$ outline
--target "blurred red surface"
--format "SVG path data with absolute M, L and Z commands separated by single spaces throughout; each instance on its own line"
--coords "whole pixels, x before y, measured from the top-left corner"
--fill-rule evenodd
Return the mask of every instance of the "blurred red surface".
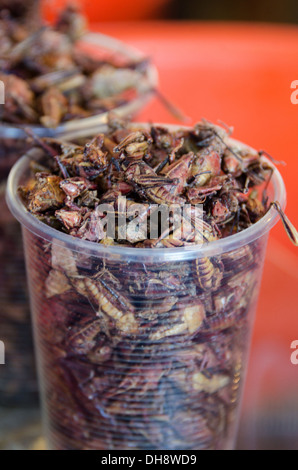
M 258 149 L 264 149 L 276 159 L 285 161 L 287 165 L 280 167 L 287 189 L 288 199 L 287 214 L 298 227 L 297 197 L 298 153 L 298 106 L 291 103 L 291 83 L 298 78 L 297 60 L 298 40 L 298 28 L 289 26 L 243 24 L 203 23 L 131 22 L 133 23 L 95 24 L 92 29 L 117 37 L 142 50 L 157 65 L 160 75 L 160 90 L 188 116 L 193 123 L 204 117 L 213 121 L 220 120 L 235 127 L 234 136 Z M 298 250 L 291 245 L 280 223 L 271 231 L 256 322 L 246 392 L 245 405 L 251 406 L 252 397 L 260 390 L 265 400 L 268 394 L 284 397 L 288 393 L 298 392 L 298 366 L 291 365 L 291 342 L 298 339 Z M 177 122 L 156 99 L 138 117 L 139 121 Z
M 151 19 L 158 18 L 163 12 L 164 7 L 171 1 L 169 0 L 126 0 L 125 2 L 121 0 L 98 1 L 90 0 L 42 0 L 42 5 L 43 17 L 47 20 L 51 22 L 57 17 L 57 13 L 63 9 L 67 4 L 78 5 L 90 21 L 111 21 L 128 20 L 132 21 L 136 20 Z

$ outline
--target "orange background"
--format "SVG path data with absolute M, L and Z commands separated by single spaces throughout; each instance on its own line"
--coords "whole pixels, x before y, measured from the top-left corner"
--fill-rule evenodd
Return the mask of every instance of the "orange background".
M 80 5 L 80 6 L 89 20 L 94 22 L 105 21 L 123 21 L 128 20 L 132 21 L 136 20 L 151 19 L 160 16 L 164 11 L 164 9 L 172 0 L 90 0 L 42 0 L 43 17 L 49 21 L 53 21 L 57 16 L 57 12 L 61 11 L 67 4 Z
M 213 121 L 220 120 L 235 127 L 234 136 L 258 149 L 264 149 L 278 160 L 284 160 L 288 165 L 280 167 L 287 189 L 288 199 L 287 214 L 298 227 L 297 201 L 298 189 L 298 105 L 291 104 L 291 83 L 298 78 L 297 64 L 298 28 L 281 26 L 238 24 L 143 22 L 139 23 L 102 24 L 94 25 L 93 29 L 116 37 L 142 50 L 157 65 L 160 75 L 160 90 L 188 116 L 193 123 L 204 117 Z M 253 398 L 261 407 L 270 394 L 271 399 L 282 400 L 296 394 L 298 401 L 298 366 L 291 365 L 291 342 L 298 339 L 298 251 L 289 241 L 280 222 L 273 230 L 270 237 L 257 316 L 244 405 L 250 410 Z M 137 118 L 142 121 L 177 122 L 156 99 Z

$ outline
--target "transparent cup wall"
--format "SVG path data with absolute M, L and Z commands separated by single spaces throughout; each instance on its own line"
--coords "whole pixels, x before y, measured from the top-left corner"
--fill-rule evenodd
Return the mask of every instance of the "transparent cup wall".
M 98 449 L 102 450 L 129 449 L 233 449 L 243 379 L 247 365 L 247 354 L 260 282 L 267 235 L 239 249 L 216 256 L 173 261 L 160 260 L 154 254 L 140 261 L 119 256 L 91 256 L 45 240 L 24 229 L 24 237 L 42 386 L 47 438 L 50 449 Z M 212 284 L 200 274 L 206 269 L 214 270 Z
M 11 168 L 18 158 L 24 154 L 25 149 L 25 141 L 21 140 L 0 138 L 0 339 L 5 345 L 5 364 L 0 367 L 0 406 L 22 405 L 36 403 L 38 398 L 32 335 L 31 328 L 29 300 L 26 278 L 21 229 L 19 223 L 12 215 L 6 205 L 5 198 L 6 181 Z
M 22 224 L 35 334 L 35 341 L 41 387 L 45 429 L 49 449 L 77 449 L 122 450 L 128 449 L 159 450 L 231 449 L 234 445 L 249 347 L 269 231 L 278 219 L 273 208 L 255 225 L 234 236 L 192 249 L 139 249 L 100 245 L 74 238 L 53 229 L 40 222 L 27 212 L 17 194 L 17 189 L 28 177 L 29 160 L 24 156 L 15 166 L 9 178 L 7 200 L 11 211 Z M 285 190 L 280 174 L 276 170 L 271 181 L 271 197 L 285 204 Z
M 37 386 L 35 377 L 29 304 L 26 283 L 21 232 L 18 222 L 12 217 L 7 208 L 5 201 L 6 180 L 12 165 L 31 147 L 27 142 L 27 136 L 23 129 L 9 125 L 0 125 L 0 341 L 5 342 L 6 352 L 6 365 L 0 368 L 0 406 L 20 405 L 37 403 Z M 66 140 L 74 140 L 79 139 L 83 142 L 87 139 L 105 130 L 108 119 L 108 113 L 102 113 L 97 115 L 82 119 L 78 119 L 61 124 L 57 129 L 49 129 L 39 126 L 29 126 L 34 133 L 40 137 L 60 138 Z M 142 53 L 113 38 L 95 33 L 90 33 L 83 38 L 79 46 L 88 54 L 101 57 L 103 52 L 107 55 L 119 55 L 133 61 L 140 60 L 144 57 Z M 154 89 L 158 87 L 158 74 L 156 69 L 152 64 L 148 64 L 145 69 L 143 79 L 138 85 L 136 97 L 112 110 L 118 117 L 133 116 L 154 96 Z

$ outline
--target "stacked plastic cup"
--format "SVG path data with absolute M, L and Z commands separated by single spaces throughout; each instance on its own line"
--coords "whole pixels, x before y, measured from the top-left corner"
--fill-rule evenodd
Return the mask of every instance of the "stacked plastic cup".
M 37 403 L 38 391 L 36 380 L 31 323 L 30 318 L 29 297 L 27 288 L 21 230 L 19 224 L 12 216 L 5 202 L 5 191 L 8 174 L 14 163 L 24 154 L 25 142 L 16 139 L 2 138 L 1 142 L 0 159 L 0 339 L 5 345 L 5 366 L 1 366 L 0 381 L 0 406 L 19 405 Z
M 14 163 L 33 145 L 28 143 L 28 136 L 25 130 L 26 126 L 18 126 L 2 123 L 0 127 L 0 275 L 0 339 L 5 345 L 5 366 L 1 367 L 0 382 L 0 407 L 38 404 L 38 389 L 35 369 L 30 314 L 21 231 L 19 225 L 9 212 L 5 200 L 5 191 L 8 174 Z M 100 132 L 106 127 L 109 117 L 108 112 L 82 119 L 73 120 L 62 124 L 57 129 L 50 129 L 40 126 L 27 126 L 38 137 L 60 138 L 65 140 L 84 139 Z M 140 52 L 113 38 L 101 34 L 91 33 L 83 38 L 81 44 L 88 55 L 96 56 L 104 51 L 108 54 L 112 53 L 133 60 L 139 60 L 144 56 Z M 153 64 L 147 64 L 144 70 L 144 82 L 133 99 L 112 111 L 118 117 L 133 116 L 151 99 L 158 84 L 158 74 Z

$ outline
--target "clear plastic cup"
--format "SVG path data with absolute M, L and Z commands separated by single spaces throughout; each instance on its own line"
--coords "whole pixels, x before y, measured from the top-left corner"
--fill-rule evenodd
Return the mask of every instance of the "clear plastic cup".
M 14 167 L 9 178 L 7 200 L 11 211 L 22 225 L 30 291 L 41 386 L 46 438 L 50 449 L 147 450 L 179 450 L 234 449 L 243 385 L 246 373 L 248 354 L 268 235 L 278 218 L 273 208 L 256 224 L 236 235 L 198 247 L 170 249 L 142 249 L 100 245 L 77 239 L 48 227 L 28 213 L 18 196 L 17 189 L 28 177 L 29 157 L 23 157 Z M 276 169 L 271 180 L 271 198 L 285 205 L 285 190 L 282 178 Z
M 5 202 L 5 191 L 8 174 L 13 165 L 24 153 L 26 146 L 24 140 L 8 139 L 0 139 L 1 146 L 0 151 L 0 340 L 5 343 L 5 356 L 6 366 L 1 365 L 0 376 L 0 406 L 30 405 L 38 402 L 38 388 L 36 378 L 36 371 L 33 350 L 33 343 L 30 316 L 29 297 L 27 289 L 25 266 L 21 230 L 19 224 L 11 214 Z
M 82 119 L 73 120 L 62 124 L 57 129 L 48 129 L 39 125 L 27 126 L 16 126 L 0 123 L 0 272 L 0 339 L 6 343 L 6 367 L 0 370 L 0 406 L 30 405 L 38 403 L 38 389 L 35 370 L 30 318 L 30 314 L 21 231 L 18 223 L 8 210 L 5 200 L 5 191 L 8 174 L 13 165 L 31 146 L 27 143 L 27 135 L 24 128 L 28 126 L 38 137 L 61 138 L 65 140 L 82 139 L 93 136 L 105 129 L 108 119 L 108 112 Z M 111 55 L 120 55 L 131 60 L 138 60 L 143 57 L 142 53 L 113 38 L 95 33 L 90 33 L 81 41 L 81 45 L 88 54 L 95 56 L 98 51 Z M 140 84 L 138 91 L 134 99 L 113 110 L 114 114 L 120 117 L 133 116 L 152 98 L 155 89 L 158 85 L 158 75 L 156 69 L 151 63 L 145 67 L 144 76 L 144 83 Z

